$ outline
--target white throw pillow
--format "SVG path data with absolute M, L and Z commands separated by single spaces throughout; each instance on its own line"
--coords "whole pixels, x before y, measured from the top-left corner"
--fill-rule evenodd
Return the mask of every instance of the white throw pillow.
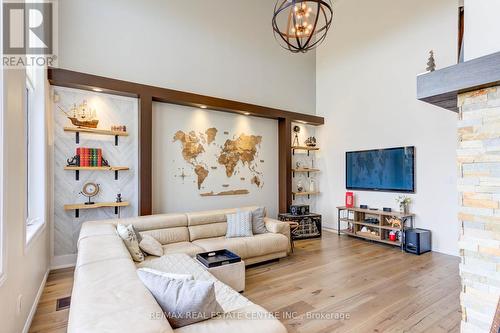
M 140 249 L 146 253 L 151 255 L 160 257 L 162 256 L 164 251 L 163 250 L 161 243 L 159 242 L 153 237 L 149 235 L 142 235 L 142 241 L 139 242 Z
M 226 238 L 245 237 L 249 237 L 253 236 L 252 229 L 252 211 L 239 211 L 235 214 L 227 214 L 227 229 Z
M 132 225 L 125 226 L 121 224 L 117 224 L 117 230 L 118 234 L 122 239 L 132 257 L 134 261 L 139 262 L 144 261 L 144 255 L 140 249 L 136 234 Z
M 143 268 L 138 269 L 138 271 L 142 271 L 162 276 L 168 278 L 182 280 L 192 280 L 195 278 L 191 275 L 189 274 L 182 274 L 170 273 L 145 267 Z
M 216 299 L 214 283 L 210 281 L 186 280 L 173 279 L 141 270 L 137 270 L 138 276 L 154 297 L 164 312 L 170 324 L 174 329 L 185 326 L 209 319 L 222 313 L 222 309 Z

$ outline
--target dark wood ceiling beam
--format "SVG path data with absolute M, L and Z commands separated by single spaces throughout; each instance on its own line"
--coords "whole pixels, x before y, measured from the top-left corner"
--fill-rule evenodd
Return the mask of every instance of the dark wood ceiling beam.
M 278 120 L 285 117 L 291 121 L 306 123 L 312 125 L 324 125 L 324 118 L 312 115 L 293 112 L 241 102 L 180 91 L 114 79 L 83 73 L 63 69 L 49 68 L 48 75 L 49 82 L 53 85 L 88 90 L 100 89 L 104 92 L 123 96 L 138 97 L 142 95 L 152 96 L 153 101 L 176 104 L 195 107 L 205 106 L 211 110 L 227 112 L 238 114 L 243 114 L 247 113 L 252 116 L 261 117 Z

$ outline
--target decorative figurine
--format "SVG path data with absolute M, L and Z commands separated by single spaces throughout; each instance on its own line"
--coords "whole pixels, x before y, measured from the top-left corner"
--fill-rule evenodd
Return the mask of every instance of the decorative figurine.
M 108 161 L 109 160 L 107 160 L 103 158 L 102 159 L 102 163 L 101 163 L 103 167 L 109 167 L 110 165 Z
M 68 114 L 59 104 L 58 107 L 67 117 L 71 121 L 73 125 L 77 127 L 92 128 L 97 128 L 99 121 L 96 117 L 96 110 L 91 108 L 87 105 L 87 101 L 84 100 L 78 107 L 75 103 Z
M 120 193 L 118 193 L 116 198 L 116 202 L 119 203 L 123 202 L 122 201 L 122 194 Z
M 316 147 L 317 144 L 316 139 L 315 137 L 310 137 L 305 141 L 305 145 L 308 147 Z
M 434 56 L 434 54 L 433 50 L 430 50 L 429 54 L 430 54 L 428 61 L 426 70 L 429 72 L 431 72 L 435 71 L 436 67 Z
M 86 183 L 83 187 L 82 192 L 81 190 L 80 194 L 88 198 L 88 202 L 85 203 L 85 205 L 92 205 L 96 203 L 91 201 L 91 198 L 95 197 L 100 191 L 100 185 L 95 183 Z
M 304 192 L 304 187 L 301 181 L 298 181 L 297 186 L 297 190 L 300 194 L 300 192 Z
M 299 142 L 298 133 L 300 133 L 301 129 L 300 130 L 300 126 L 294 126 L 293 131 L 295 134 L 295 135 L 292 145 L 293 146 L 295 147 L 300 145 Z
M 69 159 L 67 159 L 67 166 L 70 167 L 76 166 L 76 167 L 80 166 L 80 156 L 76 155 L 73 158 Z

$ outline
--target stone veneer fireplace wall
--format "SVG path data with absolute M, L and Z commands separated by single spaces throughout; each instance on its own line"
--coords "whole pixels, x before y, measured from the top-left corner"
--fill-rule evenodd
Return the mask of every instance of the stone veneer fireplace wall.
M 458 101 L 458 106 L 460 110 L 460 118 L 458 128 L 458 147 L 457 154 L 458 162 L 460 211 L 459 218 L 461 224 L 460 251 L 461 258 L 460 271 L 462 282 L 461 302 L 462 308 L 462 332 L 469 333 L 489 332 L 500 294 L 500 86 L 459 94 Z

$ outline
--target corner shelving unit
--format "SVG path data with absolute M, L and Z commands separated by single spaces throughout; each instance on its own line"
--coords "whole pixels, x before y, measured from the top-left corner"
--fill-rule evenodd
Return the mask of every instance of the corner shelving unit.
M 345 234 L 351 236 L 401 247 L 401 250 L 404 250 L 404 240 L 405 232 L 408 223 L 410 228 L 413 228 L 415 214 L 406 214 L 398 212 L 388 212 L 380 210 L 375 210 L 341 206 L 342 207 L 337 207 L 338 211 L 338 234 Z M 389 240 L 388 235 L 390 231 L 396 231 L 401 233 L 400 240 L 398 241 L 393 241 Z M 399 228 L 391 226 L 387 221 L 392 218 L 395 218 L 401 220 L 401 227 Z M 361 231 L 362 227 L 366 227 L 370 230 L 379 233 L 376 235 Z M 367 217 L 376 219 L 379 223 L 369 223 L 365 221 Z M 347 229 L 341 229 L 340 222 L 346 222 L 348 227 Z M 347 212 L 347 218 L 341 216 L 343 211 Z M 349 218 L 349 213 L 352 212 L 352 218 Z
M 76 144 L 79 144 L 80 140 L 80 133 L 88 133 L 92 134 L 103 135 L 114 136 L 115 138 L 115 146 L 118 146 L 119 140 L 118 138 L 121 136 L 126 136 L 130 135 L 126 132 L 120 131 L 116 131 L 97 129 L 78 127 L 64 127 L 64 131 L 67 132 L 74 132 L 75 134 L 75 138 Z
M 95 209 L 109 207 L 114 207 L 115 209 L 115 214 L 118 215 L 120 211 L 120 207 L 125 207 L 130 205 L 130 203 L 128 202 L 101 202 L 103 203 L 85 204 L 86 203 L 80 204 L 72 204 L 64 205 L 64 210 L 68 211 L 69 210 L 74 210 L 75 212 L 75 217 L 78 218 L 79 216 L 79 210 L 84 209 Z
M 71 171 L 75 171 L 75 178 L 78 182 L 79 178 L 79 175 L 80 171 L 114 171 L 115 175 L 115 180 L 118 180 L 118 175 L 119 171 L 125 171 L 129 170 L 129 167 L 108 166 L 102 167 L 91 167 L 71 166 L 67 166 L 63 168 L 66 170 Z
M 309 178 L 311 173 L 316 173 L 321 171 L 315 168 L 306 168 L 303 167 L 299 168 L 291 168 L 292 173 L 292 177 L 295 179 L 296 173 L 307 173 L 307 177 Z M 321 149 L 317 147 L 299 146 L 291 146 L 292 151 L 292 155 L 295 155 L 296 151 L 306 151 L 308 156 L 310 156 L 310 152 L 316 152 Z M 307 196 L 308 200 L 313 196 L 321 193 L 318 191 L 305 191 L 301 192 L 293 191 L 292 194 L 292 200 L 299 196 Z

